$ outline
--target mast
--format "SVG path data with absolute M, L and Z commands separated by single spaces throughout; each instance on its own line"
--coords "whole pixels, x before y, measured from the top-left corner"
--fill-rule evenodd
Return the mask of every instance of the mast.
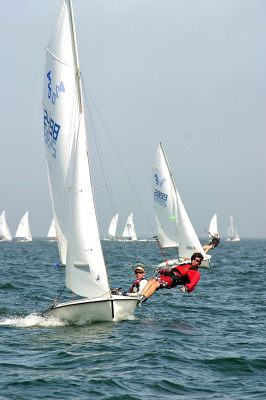
M 74 63 L 75 69 L 76 71 L 75 76 L 77 87 L 78 98 L 79 104 L 79 108 L 81 115 L 83 112 L 82 89 L 81 88 L 81 78 L 79 62 L 77 46 L 76 33 L 75 26 L 74 17 L 73 13 L 72 0 L 66 0 L 66 2 L 69 12 L 70 18 L 71 34 L 71 38 L 73 47 Z

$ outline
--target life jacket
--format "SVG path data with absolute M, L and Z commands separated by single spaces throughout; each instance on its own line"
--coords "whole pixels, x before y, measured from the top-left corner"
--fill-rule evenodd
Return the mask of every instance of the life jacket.
M 141 279 L 136 279 L 133 283 L 129 291 L 129 293 L 135 293 L 139 291 L 139 287 L 140 283 L 141 282 L 143 278 L 139 278 Z

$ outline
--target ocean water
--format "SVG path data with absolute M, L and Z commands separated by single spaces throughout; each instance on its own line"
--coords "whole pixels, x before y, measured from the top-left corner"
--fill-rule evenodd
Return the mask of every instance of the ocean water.
M 64 268 L 56 268 L 53 264 L 58 261 L 57 244 L 35 239 L 32 243 L 0 243 L 0 267 L 1 271 L 0 288 L 0 399 L 113 399 L 117 400 L 150 399 L 266 399 L 265 307 L 266 303 L 265 280 L 266 240 L 244 240 L 238 243 L 222 242 L 220 246 L 212 251 L 212 268 L 202 271 L 200 283 L 192 294 L 181 294 L 177 288 L 157 291 L 143 306 L 136 309 L 135 319 L 111 323 L 99 323 L 80 325 L 68 325 L 52 318 L 43 318 L 39 315 L 64 286 Z M 132 265 L 139 260 L 146 265 L 147 277 L 153 276 L 155 265 L 163 260 L 155 242 L 120 243 L 105 241 L 103 245 L 112 287 L 129 288 L 134 277 Z

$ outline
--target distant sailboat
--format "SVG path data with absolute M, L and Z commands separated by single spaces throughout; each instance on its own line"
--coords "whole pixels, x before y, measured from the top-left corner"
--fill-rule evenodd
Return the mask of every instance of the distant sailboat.
M 153 198 L 153 202 L 155 213 L 155 218 L 157 229 L 158 239 L 162 248 L 171 247 L 178 247 L 179 258 L 170 261 L 174 264 L 181 261 L 190 258 L 194 252 L 199 252 L 204 256 L 204 260 L 201 266 L 209 267 L 210 256 L 205 253 L 189 218 L 175 184 L 162 144 L 160 142 L 155 155 L 154 165 L 152 170 Z M 160 264 L 162 267 L 165 263 Z M 169 266 L 169 261 L 166 262 Z
M 48 232 L 47 237 L 50 241 L 56 241 L 57 239 L 55 224 L 54 218 L 53 218 Z
M 136 241 L 137 239 L 136 230 L 135 232 L 135 227 L 133 219 L 133 213 L 131 213 L 128 217 L 124 230 L 122 234 L 122 241 Z
M 46 62 L 44 75 L 43 112 L 45 151 L 52 204 L 56 225 L 59 247 L 62 252 L 61 257 L 66 258 L 65 279 L 65 286 L 75 294 L 78 298 L 63 302 L 57 298 L 52 306 L 42 314 L 55 316 L 71 322 L 102 321 L 112 321 L 130 318 L 134 312 L 137 304 L 137 298 L 114 294 L 111 291 L 101 244 L 96 214 L 96 209 L 91 179 L 90 160 L 84 110 L 82 85 L 72 4 L 71 0 L 65 0 L 51 36 L 46 53 Z M 63 252 L 60 244 L 64 244 Z
M 6 219 L 5 211 L 4 210 L 0 216 L 0 241 L 12 241 L 12 237 L 10 233 L 10 232 Z
M 108 231 L 109 239 L 114 240 L 116 239 L 116 235 L 118 220 L 119 214 L 117 213 L 112 219 L 110 223 Z
M 16 232 L 15 237 L 18 241 L 23 242 L 27 242 L 32 241 L 32 237 L 31 232 L 29 221 L 29 215 L 28 210 L 23 216 L 19 224 Z
M 228 234 L 228 239 L 227 237 L 226 241 L 236 242 L 240 241 L 240 238 L 235 225 L 234 222 L 232 215 L 231 215 L 229 219 Z

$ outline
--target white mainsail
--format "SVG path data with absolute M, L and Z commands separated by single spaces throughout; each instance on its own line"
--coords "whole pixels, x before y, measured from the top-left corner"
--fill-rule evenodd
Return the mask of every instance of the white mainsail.
M 136 241 L 137 239 L 133 217 L 133 213 L 132 213 L 128 216 L 124 230 L 122 234 L 122 239 L 125 240 L 129 240 Z
M 53 217 L 50 227 L 49 226 L 49 230 L 47 236 L 47 238 L 55 240 L 57 236 L 56 234 L 55 221 Z
M 107 295 L 109 291 L 109 284 L 102 252 L 94 204 L 89 166 L 89 157 L 86 134 L 80 75 L 74 25 L 72 14 L 71 1 L 65 1 L 55 29 L 50 39 L 46 54 L 43 100 L 45 150 L 54 213 L 59 229 L 58 241 L 61 236 L 66 243 L 66 286 L 75 293 L 81 296 L 91 297 Z
M 16 232 L 15 237 L 19 239 L 21 241 L 32 241 L 32 237 L 31 232 L 29 221 L 29 212 L 27 211 L 23 216 L 20 221 Z
M 178 243 L 178 249 L 179 257 L 183 259 L 190 258 L 194 252 L 199 252 L 203 255 L 205 260 L 209 260 L 211 257 L 205 253 L 189 218 L 175 184 L 162 144 L 160 143 L 157 149 L 155 157 L 155 163 L 153 169 L 153 193 L 156 222 L 162 216 L 158 213 L 164 214 L 163 219 L 167 222 L 163 225 L 164 229 L 158 229 L 159 241 L 162 230 L 166 231 L 165 226 L 168 224 L 171 228 L 171 237 L 170 234 L 166 235 L 171 238 L 172 243 Z M 166 211 L 160 211 L 164 207 Z M 164 247 L 164 242 L 160 245 Z
M 220 235 L 219 234 L 218 229 L 217 214 L 213 214 L 215 215 L 213 216 L 210 222 L 209 229 L 209 233 L 212 237 L 213 236 L 216 234 Z
M 4 210 L 0 216 L 0 241 L 12 241 L 12 237 L 6 220 L 6 215 Z
M 228 234 L 228 235 L 227 241 L 240 241 L 240 238 L 235 225 L 232 214 L 229 219 Z
M 119 214 L 117 213 L 112 219 L 109 226 L 108 233 L 108 234 L 111 239 L 115 239 L 116 238 L 116 234 L 118 221 Z
M 162 248 L 173 247 L 178 247 L 178 217 L 177 192 L 172 174 L 165 154 L 162 146 L 160 143 L 155 154 L 153 169 L 152 170 L 153 202 L 158 239 Z

